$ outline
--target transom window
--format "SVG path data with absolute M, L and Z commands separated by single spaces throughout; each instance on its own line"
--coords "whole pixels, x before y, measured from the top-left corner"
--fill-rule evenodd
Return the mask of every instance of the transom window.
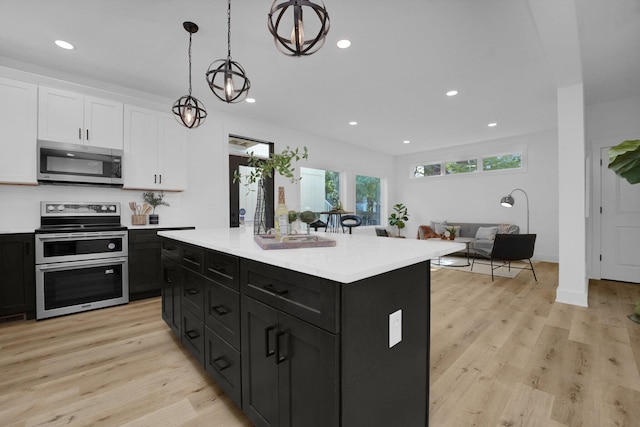
M 412 178 L 421 178 L 437 176 L 455 175 L 473 173 L 483 173 L 496 171 L 515 170 L 520 170 L 523 166 L 523 157 L 521 152 L 512 153 L 459 160 L 453 160 L 414 166 L 412 168 Z

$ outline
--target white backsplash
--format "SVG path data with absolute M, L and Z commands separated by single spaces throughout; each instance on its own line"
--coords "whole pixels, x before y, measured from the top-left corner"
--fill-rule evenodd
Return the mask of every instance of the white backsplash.
M 119 202 L 121 206 L 122 225 L 130 226 L 132 212 L 129 207 L 128 203 L 134 201 L 140 204 L 144 202 L 142 195 L 144 190 L 124 190 L 117 188 L 111 188 L 65 185 L 41 185 L 37 186 L 15 185 L 0 185 L 0 231 L 32 231 L 40 226 L 40 201 L 91 202 Z M 164 200 L 171 206 L 158 206 L 156 212 L 160 217 L 160 225 L 165 224 L 169 226 L 188 225 L 182 224 L 181 209 L 181 193 L 171 192 L 165 192 Z

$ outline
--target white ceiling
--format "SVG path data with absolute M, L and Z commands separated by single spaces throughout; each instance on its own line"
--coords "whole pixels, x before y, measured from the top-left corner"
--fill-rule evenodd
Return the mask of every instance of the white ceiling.
M 193 95 L 203 101 L 210 115 L 207 121 L 215 120 L 216 109 L 396 155 L 535 132 L 556 128 L 556 92 L 553 68 L 548 62 L 528 3 L 542 0 L 325 0 L 332 24 L 325 46 L 314 55 L 297 59 L 278 53 L 266 26 L 271 0 L 232 1 L 232 57 L 246 69 L 255 103 L 225 104 L 212 95 L 205 81 L 205 73 L 211 61 L 227 57 L 226 0 L 0 0 L 0 65 L 63 76 L 73 75 L 176 99 L 188 92 L 187 33 L 182 26 L 183 21 L 194 21 L 201 29 L 193 37 Z M 575 0 L 587 101 L 591 104 L 640 94 L 640 0 Z M 77 49 L 66 52 L 52 44 L 56 38 L 74 43 Z M 335 43 L 344 37 L 352 41 L 351 49 L 339 50 Z M 444 94 L 453 88 L 460 94 L 450 98 Z M 348 126 L 350 120 L 358 121 L 358 126 Z M 491 121 L 499 124 L 493 128 L 486 127 Z

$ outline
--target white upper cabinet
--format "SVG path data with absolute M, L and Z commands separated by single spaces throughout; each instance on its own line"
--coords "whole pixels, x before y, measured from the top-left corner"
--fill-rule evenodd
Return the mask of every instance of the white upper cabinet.
M 78 94 L 71 92 L 39 86 L 38 94 L 38 139 L 50 141 L 90 145 L 100 147 L 116 149 L 123 149 L 123 103 Z
M 124 158 L 123 162 L 124 188 L 133 189 L 179 191 L 185 190 L 187 181 L 186 168 L 186 129 L 178 124 L 171 114 L 129 105 L 124 106 Z
M 30 184 L 37 184 L 36 163 L 37 115 L 37 86 L 32 84 L 12 80 L 0 77 L 0 153 L 0 182 L 5 183 Z

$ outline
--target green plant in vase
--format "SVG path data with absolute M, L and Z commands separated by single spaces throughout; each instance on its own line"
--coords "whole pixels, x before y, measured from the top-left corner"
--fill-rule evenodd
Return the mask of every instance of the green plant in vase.
M 398 203 L 393 206 L 395 212 L 390 215 L 388 219 L 389 225 L 397 227 L 398 231 L 398 237 L 402 237 L 401 234 L 401 230 L 406 227 L 406 222 L 409 219 L 407 207 L 403 203 Z
M 295 169 L 292 165 L 293 161 L 297 161 L 308 158 L 308 151 L 306 146 L 301 151 L 298 147 L 293 150 L 288 146 L 280 153 L 273 153 L 266 159 L 255 156 L 252 151 L 248 159 L 248 164 L 252 169 L 248 175 L 243 176 L 238 170 L 234 171 L 234 177 L 233 182 L 244 181 L 244 185 L 248 187 L 252 184 L 258 183 L 257 206 L 254 217 L 254 234 L 266 234 L 268 231 L 266 225 L 267 200 L 265 199 L 264 182 L 266 178 L 273 178 L 274 174 L 276 173 L 288 179 L 295 184 L 300 178 L 296 178 L 294 174 Z
M 629 319 L 637 323 L 640 323 L 640 301 L 636 301 L 634 308 L 634 312 L 628 316 Z
M 170 206 L 164 199 L 164 195 L 163 191 L 159 191 L 161 192 L 157 195 L 153 192 L 147 192 L 143 193 L 143 197 L 144 201 L 150 205 L 153 209 L 152 214 L 149 215 L 149 224 L 159 224 L 159 215 L 155 214 L 155 208 L 162 205 L 165 206 Z

